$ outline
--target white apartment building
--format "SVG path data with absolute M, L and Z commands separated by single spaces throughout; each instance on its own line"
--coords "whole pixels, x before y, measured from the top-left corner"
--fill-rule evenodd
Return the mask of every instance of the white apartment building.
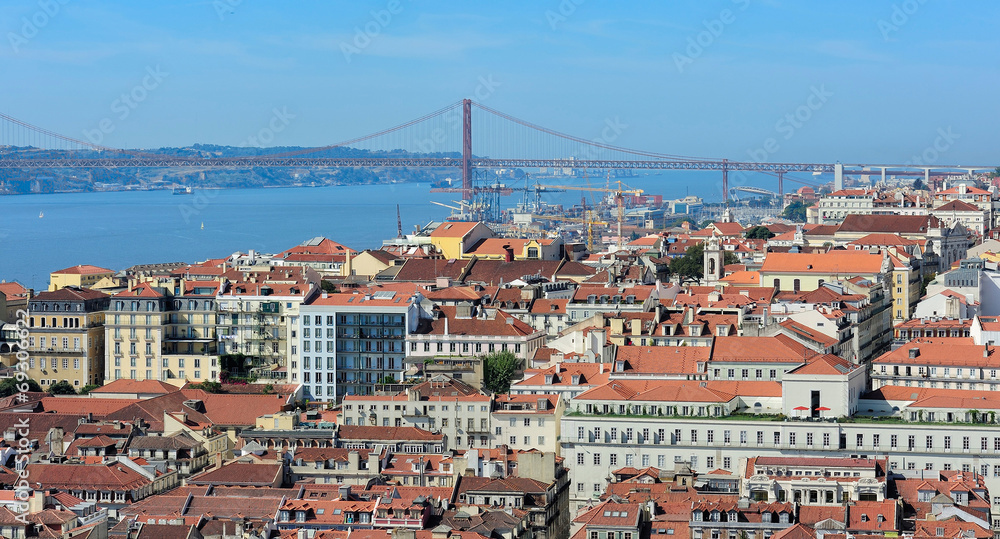
M 339 294 L 322 293 L 300 306 L 296 329 L 293 333 L 297 355 L 289 364 L 290 381 L 303 384 L 307 399 L 323 401 L 335 401 L 347 395 L 372 394 L 375 384 L 401 382 L 403 378 L 406 336 L 417 328 L 420 318 L 422 296 L 418 293 L 408 294 L 388 290 L 371 293 Z

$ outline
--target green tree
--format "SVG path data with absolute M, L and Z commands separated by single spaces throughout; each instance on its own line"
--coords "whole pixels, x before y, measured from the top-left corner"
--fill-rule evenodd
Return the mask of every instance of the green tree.
M 270 394 L 274 392 L 274 385 L 270 383 L 268 383 L 263 387 L 262 392 L 264 394 Z
M 688 248 L 683 256 L 673 259 L 670 264 L 670 273 L 679 275 L 682 280 L 699 280 L 703 277 L 704 269 L 704 243 L 699 243 Z M 735 264 L 741 263 L 739 259 L 734 253 L 728 252 L 724 252 L 724 265 Z
M 483 366 L 483 390 L 489 393 L 504 394 L 509 392 L 511 381 L 516 372 L 522 368 L 524 362 L 508 350 L 490 353 L 482 358 Z
M 744 233 L 745 238 L 750 239 L 769 239 L 776 235 L 767 228 L 768 227 L 762 226 L 755 226 L 746 230 Z
M 331 282 L 326 280 L 321 280 L 321 287 L 322 291 L 330 293 L 336 293 L 337 289 L 335 285 Z
M 20 392 L 20 388 L 18 386 L 22 384 L 27 384 L 27 390 L 31 392 L 42 392 L 41 387 L 34 380 L 30 379 L 19 381 L 18 381 L 16 377 L 3 380 L 0 384 L 0 397 L 6 397 Z
M 785 207 L 782 213 L 782 217 L 797 222 L 805 222 L 806 218 L 806 210 L 808 206 L 803 201 L 795 201 Z
M 73 386 L 66 380 L 63 380 L 53 384 L 49 387 L 48 392 L 53 395 L 73 395 L 77 394 L 77 393 Z
M 928 285 L 936 278 L 936 274 L 932 273 L 923 277 L 921 284 L 919 293 L 919 297 L 922 298 L 926 295 Z
M 914 182 L 912 188 L 915 190 L 921 190 L 925 188 L 925 187 L 922 180 L 923 179 L 918 177 Z
M 88 394 L 95 389 L 102 387 L 96 384 L 89 384 L 84 386 L 79 390 L 79 394 L 82 395 L 86 395 Z
M 222 384 L 218 382 L 212 381 L 205 381 L 193 386 L 197 389 L 201 389 L 209 393 L 222 393 Z

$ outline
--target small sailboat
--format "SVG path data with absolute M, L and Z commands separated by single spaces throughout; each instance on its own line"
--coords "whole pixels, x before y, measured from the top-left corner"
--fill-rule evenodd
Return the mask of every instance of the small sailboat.
M 201 229 L 204 230 L 205 226 L 204 228 L 204 224 L 202 221 L 201 225 Z
M 39 216 L 39 218 L 43 218 L 44 217 L 44 213 L 40 211 L 38 218 Z

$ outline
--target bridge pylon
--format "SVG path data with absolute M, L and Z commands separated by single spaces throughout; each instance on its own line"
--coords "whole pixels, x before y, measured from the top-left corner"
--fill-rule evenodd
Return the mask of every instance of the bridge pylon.
M 463 199 L 467 201 L 473 199 L 472 155 L 472 116 L 471 112 L 472 102 L 469 98 L 462 101 L 463 113 L 463 134 L 462 157 L 462 177 Z

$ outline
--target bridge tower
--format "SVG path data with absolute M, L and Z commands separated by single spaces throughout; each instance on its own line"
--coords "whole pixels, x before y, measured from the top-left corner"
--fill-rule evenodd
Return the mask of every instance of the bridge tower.
M 778 182 L 778 203 L 779 207 L 784 208 L 784 196 L 783 181 L 784 171 L 780 169 L 777 174 Z
M 472 120 L 471 109 L 472 101 L 469 99 L 464 99 L 462 103 L 463 109 L 463 135 L 462 158 L 462 178 L 463 200 L 473 200 L 473 184 L 471 160 L 472 158 Z
M 727 160 L 723 158 L 722 163 L 722 187 L 724 202 L 723 200 L 725 206 L 728 207 L 729 203 L 728 171 Z

